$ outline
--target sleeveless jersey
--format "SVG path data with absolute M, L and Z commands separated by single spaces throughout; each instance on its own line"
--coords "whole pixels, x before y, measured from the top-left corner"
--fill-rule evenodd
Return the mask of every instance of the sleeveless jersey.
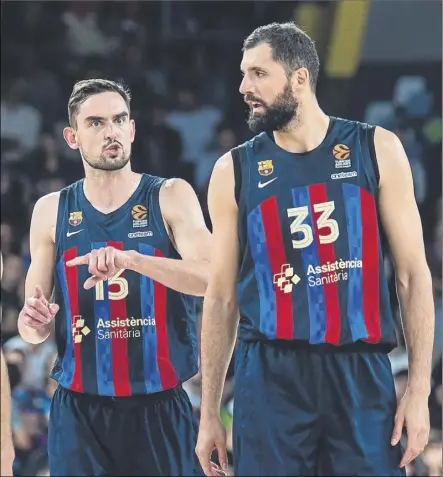
M 130 199 L 119 209 L 107 215 L 97 211 L 85 197 L 82 180 L 63 189 L 60 194 L 56 232 L 55 302 L 60 305 L 55 324 L 58 356 L 51 375 L 64 387 L 75 391 L 98 395 L 119 396 L 154 393 L 171 388 L 193 376 L 197 371 L 197 345 L 195 325 L 195 298 L 169 289 L 147 277 L 130 270 L 122 270 L 107 281 L 100 282 L 92 290 L 85 290 L 82 285 L 90 275 L 87 266 L 69 267 L 65 263 L 76 257 L 102 247 L 111 246 L 121 250 L 135 250 L 144 255 L 159 257 L 180 258 L 169 238 L 163 220 L 159 203 L 159 191 L 164 179 L 143 174 L 140 184 Z
M 328 131 L 322 143 L 312 151 L 300 154 L 289 153 L 278 146 L 268 134 L 262 133 L 232 151 L 236 183 L 236 194 L 239 211 L 238 234 L 241 253 L 237 290 L 240 318 L 239 338 L 246 340 L 301 340 L 312 344 L 329 343 L 335 345 L 346 345 L 356 342 L 378 343 L 392 350 L 396 345 L 396 337 L 383 261 L 378 206 L 378 171 L 373 140 L 374 128 L 365 124 L 331 117 Z

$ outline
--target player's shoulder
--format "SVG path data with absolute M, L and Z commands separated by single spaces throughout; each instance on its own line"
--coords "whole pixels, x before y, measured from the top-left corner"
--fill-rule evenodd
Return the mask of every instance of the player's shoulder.
M 54 192 L 45 195 L 39 198 L 36 202 L 34 206 L 34 213 L 49 214 L 53 211 L 57 211 L 60 198 L 62 190 Z
M 43 196 L 37 200 L 34 206 L 31 223 L 31 235 L 33 234 L 40 237 L 49 237 L 51 241 L 55 243 L 55 234 L 60 196 L 62 191 L 58 191 Z
M 402 145 L 400 140 L 398 136 L 394 133 L 382 127 L 378 126 L 374 126 L 374 142 L 377 150 L 387 150 L 387 152 L 392 152 L 396 151 L 398 152 L 402 149 Z
M 181 178 L 174 177 L 172 178 L 164 179 L 161 183 L 159 194 L 160 207 L 163 213 L 173 212 L 188 207 L 195 205 L 196 197 L 196 193 L 190 183 Z

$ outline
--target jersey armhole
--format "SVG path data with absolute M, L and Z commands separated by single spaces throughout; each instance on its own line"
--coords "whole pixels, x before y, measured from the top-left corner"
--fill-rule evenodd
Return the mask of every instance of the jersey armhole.
M 370 158 L 372 163 L 376 180 L 377 186 L 379 185 L 380 179 L 380 175 L 377 158 L 376 155 L 375 147 L 375 143 L 374 139 L 376 126 L 370 126 L 367 133 L 368 135 L 368 145 Z
M 241 160 L 240 153 L 238 148 L 233 148 L 231 152 L 233 163 L 234 174 L 235 194 L 235 199 L 238 206 L 239 205 L 242 182 L 242 175 Z
M 61 249 L 63 241 L 64 223 L 64 217 L 67 199 L 68 190 L 67 186 L 60 191 L 58 204 L 57 211 L 57 215 L 55 231 L 55 244 L 56 264 L 60 258 L 62 254 Z

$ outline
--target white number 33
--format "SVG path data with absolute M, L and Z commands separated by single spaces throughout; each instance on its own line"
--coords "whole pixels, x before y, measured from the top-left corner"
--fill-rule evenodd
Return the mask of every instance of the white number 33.
M 308 247 L 314 241 L 314 232 L 309 224 L 303 223 L 309 214 L 308 206 L 302 206 L 300 207 L 287 209 L 288 217 L 293 217 L 294 219 L 290 226 L 291 234 L 299 233 L 302 234 L 302 238 L 298 239 L 292 239 L 293 248 L 298 249 Z M 339 236 L 339 229 L 337 221 L 329 217 L 335 209 L 335 205 L 333 201 L 328 202 L 313 204 L 313 211 L 321 213 L 317 220 L 317 227 L 318 231 L 324 228 L 328 228 L 330 232 L 326 235 L 319 235 L 319 241 L 322 244 L 326 244 L 335 242 Z

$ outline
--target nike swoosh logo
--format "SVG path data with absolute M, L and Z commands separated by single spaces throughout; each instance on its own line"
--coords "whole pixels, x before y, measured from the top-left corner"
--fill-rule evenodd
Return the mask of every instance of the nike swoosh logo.
M 71 232 L 67 232 L 66 236 L 69 238 L 71 236 L 79 233 L 83 231 L 85 229 L 81 229 L 81 230 Z
M 277 179 L 279 177 L 276 177 L 266 182 L 261 182 L 261 180 L 258 184 L 258 188 L 262 188 L 268 185 Z

